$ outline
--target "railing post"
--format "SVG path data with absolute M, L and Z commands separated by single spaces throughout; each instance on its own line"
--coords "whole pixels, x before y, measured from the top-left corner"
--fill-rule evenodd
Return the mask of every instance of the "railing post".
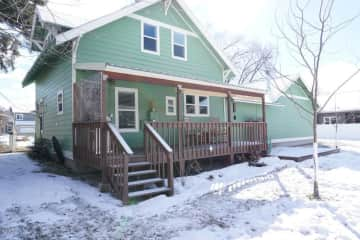
M 173 161 L 173 154 L 171 153 L 167 153 L 167 167 L 168 175 L 167 173 L 168 183 L 168 188 L 170 188 L 170 190 L 168 194 L 170 196 L 174 195 L 174 178 Z
M 110 191 L 110 185 L 107 172 L 107 135 L 106 123 L 105 122 L 101 122 L 99 126 L 100 128 L 100 154 L 101 158 L 100 160 L 101 172 L 102 170 L 101 182 L 99 186 L 101 192 L 106 192 Z
M 123 180 L 122 193 L 122 200 L 124 204 L 127 204 L 128 202 L 128 168 L 129 156 L 127 154 L 123 153 L 124 155 L 123 176 Z

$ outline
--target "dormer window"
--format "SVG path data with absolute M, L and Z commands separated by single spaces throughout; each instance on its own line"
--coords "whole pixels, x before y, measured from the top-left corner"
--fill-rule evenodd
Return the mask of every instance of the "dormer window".
M 172 34 L 172 54 L 173 58 L 179 59 L 182 60 L 186 60 L 187 58 L 187 39 L 185 34 L 173 31 Z
M 159 30 L 158 26 L 153 25 L 145 23 L 143 23 L 142 26 L 142 51 L 145 52 L 155 54 L 160 54 L 159 45 Z

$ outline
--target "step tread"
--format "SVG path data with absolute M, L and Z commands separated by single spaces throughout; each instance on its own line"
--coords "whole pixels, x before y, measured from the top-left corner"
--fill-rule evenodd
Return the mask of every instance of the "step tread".
M 144 170 L 140 171 L 136 171 L 128 172 L 128 176 L 134 176 L 143 175 L 156 173 L 156 170 Z
M 134 167 L 147 166 L 151 164 L 148 162 L 143 161 L 141 162 L 130 162 L 128 163 L 128 167 Z M 114 165 L 109 165 L 110 168 L 121 167 L 121 165 L 113 164 Z
M 130 187 L 131 186 L 136 186 L 148 184 L 152 183 L 156 183 L 159 182 L 164 181 L 163 179 L 159 178 L 152 178 L 148 179 L 135 181 L 132 181 L 128 182 L 128 186 Z
M 143 162 L 132 162 L 128 163 L 128 167 L 132 167 L 145 166 L 150 165 L 150 163 L 145 161 L 141 161 Z
M 153 195 L 163 193 L 170 191 L 170 188 L 166 187 L 159 187 L 157 188 L 149 189 L 140 191 L 130 192 L 129 191 L 129 195 L 128 193 L 129 198 L 140 197 L 140 196 Z

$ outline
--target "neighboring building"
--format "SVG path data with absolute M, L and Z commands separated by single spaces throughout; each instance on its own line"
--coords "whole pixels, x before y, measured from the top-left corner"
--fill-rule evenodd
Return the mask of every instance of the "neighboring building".
M 64 21 L 67 15 L 57 16 L 48 12 L 46 8 L 37 8 L 37 15 L 33 30 L 33 48 L 44 49 L 22 82 L 24 86 L 36 83 L 36 101 L 38 117 L 36 123 L 36 136 L 47 138 L 54 136 L 59 140 L 67 158 L 74 159 L 78 165 L 94 167 L 103 170 L 103 180 L 109 181 L 114 191 L 125 201 L 130 197 L 163 193 L 172 194 L 174 168 L 182 175 L 189 160 L 217 157 L 229 157 L 231 163 L 235 154 L 265 152 L 267 148 L 266 110 L 271 118 L 291 123 L 287 125 L 269 124 L 270 133 L 276 138 L 294 137 L 308 133 L 307 129 L 302 130 L 292 118 L 298 118 L 297 112 L 291 107 L 283 111 L 279 108 L 265 107 L 265 90 L 226 84 L 226 80 L 233 79 L 237 74 L 236 69 L 207 35 L 182 0 L 165 1 L 149 0 L 137 2 L 100 18 L 87 22 Z M 256 122 L 246 122 L 249 118 L 240 115 L 246 110 L 256 113 Z M 243 106 L 237 103 L 237 99 L 251 99 L 258 103 Z M 160 182 L 161 187 L 147 191 L 147 185 Z M 275 103 L 283 105 L 286 100 L 280 97 Z M 167 178 L 166 188 L 162 183 Z M 140 166 L 143 171 L 136 171 Z
M 317 119 L 317 123 L 320 124 L 337 124 L 335 123 L 341 124 L 345 124 L 360 123 L 360 110 L 354 110 L 356 109 L 352 110 L 348 110 L 330 111 L 326 111 L 318 113 Z
M 4 108 L 0 108 L 0 135 L 12 133 L 12 129 L 13 113 L 11 112 L 11 108 L 10 110 L 5 110 Z
M 16 112 L 15 114 L 14 112 L 15 123 L 16 133 L 17 135 L 26 136 L 34 136 L 35 132 L 35 122 L 36 116 L 35 112 Z

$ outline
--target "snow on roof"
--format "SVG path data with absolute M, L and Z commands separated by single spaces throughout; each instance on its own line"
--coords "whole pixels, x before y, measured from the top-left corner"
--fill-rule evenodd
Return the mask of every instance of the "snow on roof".
M 108 14 L 132 4 L 135 1 L 129 0 L 101 0 L 101 7 L 98 0 L 60 0 L 62 1 L 54 0 L 49 0 L 46 6 L 37 6 L 37 13 L 39 18 L 43 22 L 60 25 L 65 27 L 74 28 L 93 20 Z

